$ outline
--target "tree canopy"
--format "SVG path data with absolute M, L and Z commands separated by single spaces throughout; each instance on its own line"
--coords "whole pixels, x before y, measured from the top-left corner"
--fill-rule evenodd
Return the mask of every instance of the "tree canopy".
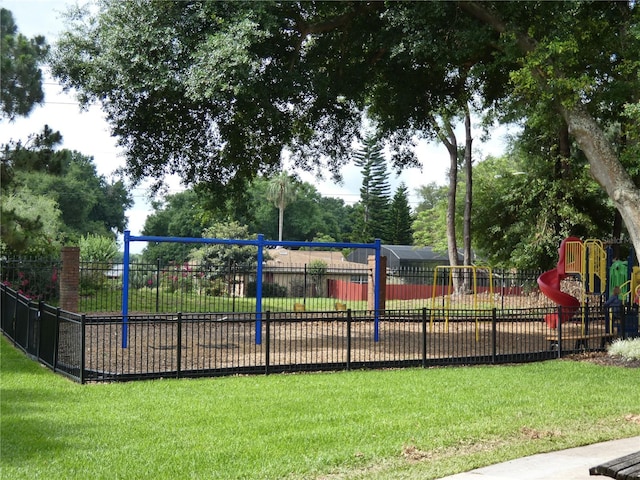
M 263 234 L 269 239 L 278 239 L 278 226 L 275 220 L 278 216 L 278 209 L 273 203 L 265 201 L 270 179 L 263 177 L 259 177 L 245 186 L 245 197 L 242 201 L 230 202 L 214 209 L 205 200 L 197 189 L 187 189 L 178 193 L 167 195 L 162 202 L 153 202 L 154 212 L 147 217 L 142 231 L 143 235 L 186 237 L 203 237 L 203 231 L 226 222 L 241 225 L 250 235 Z M 347 206 L 342 199 L 321 196 L 314 186 L 306 182 L 296 184 L 299 194 L 286 209 L 284 227 L 287 240 L 310 241 L 321 238 L 325 241 L 348 241 L 351 235 L 353 207 Z M 157 260 L 185 262 L 194 246 L 174 243 L 148 244 L 143 253 L 144 260 L 152 262 Z
M 166 172 L 177 172 L 188 182 L 204 182 L 218 193 L 224 185 L 240 189 L 247 177 L 278 170 L 285 147 L 298 165 L 310 168 L 322 164 L 336 170 L 348 157 L 365 111 L 375 122 L 399 166 L 415 161 L 412 148 L 417 138 L 434 136 L 434 115 L 444 107 L 456 110 L 471 100 L 504 120 L 530 118 L 542 109 L 556 113 L 586 157 L 591 173 L 619 211 L 636 248 L 640 252 L 640 191 L 632 170 L 637 167 L 638 109 L 640 61 L 639 8 L 635 2 L 396 2 L 124 2 L 105 0 L 96 13 L 76 12 L 68 17 L 71 23 L 61 37 L 52 61 L 53 73 L 68 87 L 77 88 L 83 101 L 100 100 L 115 134 L 127 153 L 128 172 L 135 178 L 150 176 L 160 180 Z
M 0 105 L 1 109 L 0 118 L 7 118 L 11 120 L 18 116 L 26 116 L 31 112 L 34 106 L 43 102 L 44 98 L 42 87 L 42 73 L 39 66 L 44 60 L 48 50 L 48 46 L 43 36 L 37 36 L 31 40 L 19 33 L 11 11 L 0 7 Z
M 133 203 L 131 195 L 122 180 L 109 180 L 98 174 L 92 158 L 75 151 L 57 148 L 62 141 L 61 133 L 50 130 L 46 125 L 41 133 L 32 136 L 25 142 L 10 142 L 2 146 L 1 158 L 3 169 L 6 174 L 2 181 L 2 200 L 0 204 L 2 215 L 2 232 L 3 247 L 15 252 L 51 253 L 64 243 L 77 243 L 83 235 L 90 234 L 115 238 L 116 234 L 124 231 L 127 220 L 125 212 Z M 41 206 L 35 209 L 23 207 L 24 202 Z

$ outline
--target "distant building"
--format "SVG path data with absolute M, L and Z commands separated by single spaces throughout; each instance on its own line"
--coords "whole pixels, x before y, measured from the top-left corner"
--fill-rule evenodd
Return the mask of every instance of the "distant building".
M 434 251 L 433 247 L 418 247 L 407 245 L 381 245 L 381 255 L 387 257 L 387 268 L 392 271 L 415 268 L 433 268 L 440 265 L 449 265 L 449 260 L 447 252 L 438 252 Z M 367 263 L 367 258 L 375 253 L 373 249 L 355 249 L 347 258 L 348 261 L 358 263 Z

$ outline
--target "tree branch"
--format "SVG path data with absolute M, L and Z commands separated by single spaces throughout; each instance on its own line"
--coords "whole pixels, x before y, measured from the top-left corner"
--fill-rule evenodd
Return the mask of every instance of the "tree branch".
M 486 4 L 473 1 L 459 1 L 458 5 L 460 9 L 483 23 L 487 24 L 500 34 L 503 34 L 509 31 L 507 24 L 502 20 L 496 12 L 491 11 L 485 6 Z M 513 31 L 516 36 L 516 41 L 521 50 L 525 53 L 533 51 L 537 47 L 537 42 L 528 35 L 519 32 Z

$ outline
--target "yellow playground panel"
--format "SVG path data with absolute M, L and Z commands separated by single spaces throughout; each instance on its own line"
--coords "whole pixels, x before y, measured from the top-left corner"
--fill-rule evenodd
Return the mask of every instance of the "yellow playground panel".
M 605 293 L 610 274 L 607 270 L 607 254 L 602 241 L 594 239 L 588 239 L 583 242 L 577 241 L 568 242 L 565 246 L 565 274 L 579 274 L 583 286 L 581 304 L 585 306 L 587 294 L 595 294 L 600 295 Z M 634 266 L 629 279 L 619 285 L 623 302 L 640 303 L 640 267 Z M 583 330 L 584 328 L 584 310 L 583 312 Z
M 442 287 L 442 294 L 445 299 L 444 308 L 445 330 L 448 334 L 449 313 L 451 306 L 451 296 L 456 293 L 454 287 L 454 278 L 457 279 L 462 283 L 468 279 L 472 279 L 472 286 L 473 310 L 478 311 L 478 295 L 479 291 L 478 278 L 478 271 L 487 272 L 487 290 L 489 294 L 490 304 L 490 309 L 493 308 L 494 295 L 493 288 L 494 283 L 492 271 L 490 267 L 467 266 L 436 266 L 434 270 L 434 274 L 432 286 L 430 324 L 430 331 L 433 331 L 434 314 L 436 297 L 438 296 L 438 287 Z M 477 315 L 475 318 L 476 338 L 476 342 L 479 338 L 479 321 Z M 446 279 L 446 286 L 444 281 L 439 284 L 438 278 Z
M 605 292 L 607 275 L 607 256 L 606 251 L 601 240 L 593 239 L 588 239 L 583 242 L 579 241 L 571 241 L 566 243 L 565 248 L 565 273 L 570 274 L 580 274 L 583 286 L 583 294 L 601 294 Z M 584 304 L 584 298 L 580 300 Z
M 620 286 L 624 296 L 623 300 L 625 301 L 630 300 L 632 304 L 636 304 L 640 303 L 640 267 L 633 267 L 630 280 L 629 280 Z M 630 294 L 631 298 L 627 298 Z

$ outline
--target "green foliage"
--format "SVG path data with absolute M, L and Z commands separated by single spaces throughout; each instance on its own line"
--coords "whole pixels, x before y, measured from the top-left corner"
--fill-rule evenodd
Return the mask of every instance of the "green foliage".
M 129 284 L 131 288 L 139 289 L 144 288 L 157 288 L 159 280 L 157 275 L 154 273 L 150 273 L 148 265 L 136 260 L 135 260 L 130 263 L 129 270 Z
M 262 296 L 266 298 L 284 298 L 288 296 L 288 292 L 287 287 L 276 283 L 262 283 Z M 257 293 L 257 284 L 254 280 L 247 283 L 246 290 L 246 295 L 249 297 L 255 297 Z
M 191 255 L 191 259 L 201 264 L 206 271 L 211 271 L 214 278 L 218 276 L 223 275 L 230 266 L 241 266 L 249 268 L 255 266 L 257 259 L 257 248 L 254 246 L 229 243 L 223 243 L 221 244 L 207 244 L 192 251 Z M 239 240 L 248 239 L 256 239 L 257 235 L 250 235 L 247 227 L 236 222 L 230 222 L 228 223 L 217 223 L 203 232 L 203 237 L 226 240 L 231 239 Z
M 324 279 L 328 270 L 328 264 L 324 261 L 320 259 L 316 259 L 309 263 L 307 268 L 315 288 L 314 289 L 315 294 L 320 297 L 324 296 Z
M 160 286 L 161 287 L 170 293 L 178 292 L 189 293 L 193 291 L 196 285 L 196 278 L 192 270 L 191 266 L 187 263 L 182 264 L 178 263 L 173 263 L 162 270 L 159 282 Z
M 378 237 L 387 243 L 391 234 L 390 229 L 390 187 L 388 179 L 387 163 L 377 137 L 369 134 L 364 140 L 364 145 L 354 156 L 355 165 L 361 167 L 363 178 L 360 190 L 360 201 L 356 209 L 356 217 L 354 237 L 354 241 L 364 243 L 370 243 Z
M 58 297 L 58 285 L 60 266 L 58 257 L 52 258 L 48 258 L 44 256 L 36 257 L 5 257 L 0 260 L 0 271 L 2 274 L 1 282 L 21 294 L 32 300 L 38 301 L 40 300 L 49 302 L 50 304 L 54 303 Z
M 265 201 L 268 184 L 268 179 L 259 177 L 246 186 L 244 197 L 239 201 L 217 206 L 209 204 L 204 197 L 205 192 L 198 187 L 167 196 L 163 202 L 154 202 L 155 211 L 146 219 L 142 234 L 146 235 L 200 238 L 204 228 L 229 222 L 247 225 L 244 235 L 262 233 L 269 239 L 278 238 L 278 225 L 274 220 L 278 215 L 278 210 L 270 203 Z M 313 185 L 303 182 L 296 185 L 298 195 L 296 201 L 288 206 L 284 214 L 284 233 L 289 240 L 306 241 L 321 239 L 325 241 L 346 241 L 351 230 L 350 215 L 353 209 L 345 204 L 341 199 L 322 197 Z M 163 264 L 170 261 L 183 262 L 189 260 L 191 251 L 198 245 L 179 243 L 160 242 L 149 244 L 142 253 L 146 262 L 156 262 L 159 258 Z
M 414 244 L 424 246 L 432 246 L 436 251 L 443 252 L 447 252 L 446 224 L 448 201 L 448 188 L 444 186 L 437 186 L 434 182 L 420 188 L 421 202 L 418 207 L 416 216 L 412 226 Z M 460 222 L 462 218 L 462 213 L 460 209 L 462 202 L 456 200 L 456 205 L 458 209 L 458 214 L 455 219 Z M 458 196 L 462 195 L 461 189 L 457 189 Z M 456 228 L 456 232 L 460 232 L 461 228 Z
M 615 215 L 614 210 L 604 194 L 592 179 L 583 156 L 575 151 L 569 158 L 556 154 L 556 139 L 535 128 L 526 128 L 513 145 L 509 155 L 499 159 L 491 158 L 478 164 L 474 169 L 474 215 L 473 219 L 474 245 L 479 255 L 493 265 L 523 268 L 551 268 L 557 261 L 557 248 L 563 238 L 571 235 L 586 238 L 605 238 L 611 236 Z M 557 162 L 548 162 L 554 156 Z
M 33 196 L 46 198 L 55 205 L 56 213 L 55 237 L 59 242 L 74 243 L 84 234 L 114 235 L 114 231 L 123 232 L 126 225 L 125 210 L 134 203 L 122 180 L 109 182 L 102 176 L 98 175 L 92 158 L 75 151 L 55 149 L 62 141 L 62 136 L 45 126 L 40 134 L 30 135 L 26 144 L 12 142 L 3 146 L 2 157 L 3 172 L 7 172 L 8 178 L 2 182 L 3 196 L 29 197 Z M 10 238 L 12 230 L 21 233 L 22 237 L 48 236 L 51 244 L 52 231 L 49 227 L 53 221 L 50 208 L 42 208 L 40 221 L 35 222 L 27 210 L 12 209 L 3 202 L 2 212 L 19 227 L 2 229 L 2 236 L 14 245 L 14 250 L 23 251 L 30 246 L 16 238 Z
M 350 217 L 353 208 L 346 205 L 343 200 L 329 197 L 322 197 L 314 186 L 305 181 L 296 185 L 297 195 L 296 201 L 289 205 L 284 213 L 284 234 L 288 240 L 309 241 L 319 235 L 328 235 L 339 241 L 346 241 L 352 228 Z M 247 185 L 243 202 L 230 202 L 226 217 L 247 225 L 250 232 L 264 234 L 266 238 L 273 239 L 279 238 L 277 224 L 274 220 L 278 215 L 277 209 L 271 204 L 265 201 L 268 184 L 268 180 L 263 177 L 258 177 Z
M 59 173 L 53 174 L 43 171 L 22 171 L 16 174 L 16 182 L 23 185 L 30 185 L 36 192 L 53 198 L 60 208 L 66 236 L 73 240 L 84 234 L 113 235 L 112 230 L 123 232 L 126 224 L 125 209 L 132 205 L 132 198 L 121 181 L 108 183 L 104 177 L 98 175 L 92 158 L 74 151 L 62 150 L 54 153 L 60 168 Z M 32 155 L 38 155 L 37 151 Z
M 81 267 L 80 284 L 81 294 L 86 295 L 98 291 L 107 281 L 107 275 L 119 253 L 116 241 L 113 238 L 90 234 L 83 237 L 79 240 Z
M 390 208 L 390 227 L 388 243 L 395 245 L 413 245 L 413 240 L 412 228 L 413 218 L 407 196 L 407 188 L 403 182 L 398 187 L 391 203 Z
M 107 1 L 96 14 L 95 22 L 88 21 L 89 15 L 76 14 L 68 31 L 62 34 L 53 61 L 53 72 L 67 84 L 77 86 L 84 99 L 94 98 L 111 99 L 104 103 L 116 134 L 120 137 L 127 152 L 128 171 L 135 179 L 149 174 L 159 179 L 170 170 L 188 181 L 209 183 L 211 196 L 223 194 L 222 185 L 230 183 L 240 192 L 244 186 L 244 181 L 279 164 L 282 144 L 287 140 L 282 127 L 292 121 L 281 107 L 292 100 L 282 87 L 291 82 L 285 79 L 281 55 L 270 44 L 271 33 L 266 29 L 278 30 L 281 23 L 263 14 L 274 7 L 268 4 L 256 5 L 254 15 L 241 4 L 206 3 L 190 5 L 180 2 L 130 4 Z M 284 83 L 266 96 L 258 87 L 277 71 Z M 273 55 L 273 62 L 263 62 L 260 55 L 253 51 L 254 43 L 266 42 Z M 140 55 L 139 45 L 146 45 L 147 54 Z M 131 30 L 132 22 L 145 28 Z M 285 76 L 296 76 L 291 70 Z M 158 111 L 165 112 L 160 119 Z
M 309 274 L 313 277 L 319 278 L 326 274 L 328 268 L 328 264 L 323 260 L 319 259 L 314 259 L 316 260 L 311 261 L 308 267 Z
M 494 117 L 509 121 L 533 120 L 546 110 L 546 135 L 556 135 L 559 123 L 572 124 L 572 134 L 587 154 L 592 172 L 619 210 L 639 250 L 637 203 L 640 193 L 627 172 L 637 172 L 638 122 L 633 121 L 639 82 L 639 11 L 634 2 L 486 2 L 201 2 L 104 2 L 93 11 L 74 12 L 53 56 L 52 72 L 67 87 L 77 89 L 83 102 L 100 100 L 112 127 L 127 152 L 127 170 L 135 180 L 149 175 L 159 181 L 169 172 L 178 174 L 187 182 L 204 184 L 215 203 L 219 194 L 243 192 L 249 179 L 278 170 L 285 147 L 298 167 L 328 166 L 334 173 L 351 157 L 365 111 L 380 131 L 380 143 L 389 147 L 396 167 L 415 163 L 415 141 L 436 136 L 438 128 L 433 112 L 457 112 L 471 101 Z M 364 220 L 350 238 L 367 241 L 382 234 L 364 230 Z M 608 140 L 605 135 L 619 123 L 618 134 Z M 621 188 L 629 193 L 629 202 L 619 201 Z M 564 218 L 578 217 L 581 212 L 560 212 Z M 358 217 L 369 218 L 366 201 Z M 594 138 L 602 148 L 589 148 Z M 566 185 L 559 185 L 556 192 L 568 191 Z
M 28 116 L 34 106 L 43 102 L 44 96 L 42 89 L 42 73 L 39 66 L 44 60 L 48 50 L 44 36 L 37 36 L 32 39 L 28 39 L 18 32 L 18 28 L 14 21 L 11 11 L 1 7 L 0 12 L 0 96 L 1 116 L 13 120 L 17 116 Z
M 146 219 L 141 234 L 149 236 L 182 237 L 200 238 L 205 227 L 209 224 L 207 218 L 211 216 L 203 205 L 199 195 L 194 189 L 188 189 L 184 191 L 166 196 L 162 203 L 158 202 L 153 203 L 154 211 Z M 160 242 L 148 244 L 143 253 L 143 258 L 148 262 L 156 262 L 159 258 L 163 264 L 172 261 L 180 263 L 187 261 L 190 253 L 194 248 L 194 244 Z
M 89 234 L 82 237 L 79 242 L 80 252 L 80 259 L 84 262 L 111 264 L 119 254 L 117 243 L 113 238 L 93 234 Z
M 19 254 L 35 256 L 48 256 L 58 252 L 61 245 L 59 232 L 62 228 L 61 213 L 55 201 L 47 196 L 34 194 L 29 188 L 25 187 L 18 190 L 13 193 L 4 192 L 0 198 L 1 222 L 1 248 L 3 252 L 11 254 Z
M 280 174 L 271 178 L 268 184 L 266 197 L 277 208 L 279 213 L 278 218 L 278 240 L 283 241 L 284 214 L 285 208 L 291 203 L 295 201 L 298 194 L 297 187 L 297 182 L 285 172 L 281 172 Z

